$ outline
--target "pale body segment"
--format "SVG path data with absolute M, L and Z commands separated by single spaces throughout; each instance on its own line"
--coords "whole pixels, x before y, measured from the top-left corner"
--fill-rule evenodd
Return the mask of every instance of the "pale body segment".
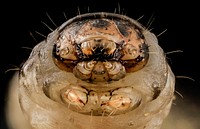
M 80 15 L 67 21 L 50 34 L 48 35 L 47 39 L 35 46 L 29 58 L 23 65 L 17 79 L 18 95 L 19 103 L 26 120 L 25 121 L 30 129 L 53 129 L 57 128 L 64 129 L 160 129 L 163 121 L 168 114 L 170 110 L 174 94 L 175 77 L 166 60 L 165 55 L 162 49 L 158 44 L 156 36 L 141 25 L 136 21 L 126 16 L 112 13 L 101 12 L 99 13 L 91 13 Z M 12 124 L 12 119 L 8 116 Z

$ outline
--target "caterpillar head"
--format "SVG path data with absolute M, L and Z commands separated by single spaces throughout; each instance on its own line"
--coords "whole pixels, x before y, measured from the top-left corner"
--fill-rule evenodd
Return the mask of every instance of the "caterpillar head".
M 116 81 L 126 76 L 126 73 L 134 72 L 144 67 L 148 59 L 148 46 L 145 42 L 144 37 L 142 33 L 143 29 L 135 24 L 131 23 L 129 20 L 124 18 L 119 15 L 103 15 L 100 13 L 95 14 L 95 16 L 88 14 L 75 19 L 60 31 L 60 35 L 55 43 L 54 48 L 53 54 L 55 58 L 56 65 L 68 72 L 73 72 L 76 77 L 82 80 L 89 81 Z

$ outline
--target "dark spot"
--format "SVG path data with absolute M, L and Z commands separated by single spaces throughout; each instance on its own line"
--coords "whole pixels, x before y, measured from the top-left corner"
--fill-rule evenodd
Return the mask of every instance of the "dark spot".
M 53 47 L 52 56 L 55 58 L 59 58 L 58 54 L 59 50 L 59 49 L 55 43 Z
M 135 30 L 136 30 L 138 40 L 139 39 L 144 39 L 144 35 L 143 34 L 140 30 L 136 28 Z
M 139 45 L 141 55 L 139 56 L 142 58 L 147 59 L 149 55 L 149 46 L 147 44 L 143 43 L 144 44 Z
M 95 70 L 92 71 L 94 72 L 92 73 L 97 74 L 97 71 Z
M 137 62 L 139 62 L 143 60 L 145 58 L 141 56 L 139 56 L 134 60 Z
M 92 26 L 98 28 L 104 28 L 105 26 L 105 28 L 111 25 L 110 24 L 108 21 L 101 19 L 97 19 L 93 21 Z
M 160 95 L 161 91 L 159 83 L 156 81 L 154 81 L 152 85 L 153 91 L 154 92 L 153 99 L 155 99 Z
M 129 32 L 127 31 L 128 29 L 126 25 L 118 21 L 115 21 L 116 24 L 121 34 L 126 37 L 129 35 Z

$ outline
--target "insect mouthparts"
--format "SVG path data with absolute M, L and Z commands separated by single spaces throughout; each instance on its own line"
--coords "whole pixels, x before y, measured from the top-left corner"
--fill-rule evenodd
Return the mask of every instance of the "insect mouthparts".
M 82 61 L 90 61 L 88 60 L 100 61 L 104 62 L 110 60 L 115 61 L 119 61 L 122 56 L 122 52 L 120 51 L 122 46 L 123 45 L 119 45 L 112 41 L 108 40 L 104 38 L 94 38 L 83 42 L 80 44 L 76 44 L 76 50 L 78 54 L 78 58 Z

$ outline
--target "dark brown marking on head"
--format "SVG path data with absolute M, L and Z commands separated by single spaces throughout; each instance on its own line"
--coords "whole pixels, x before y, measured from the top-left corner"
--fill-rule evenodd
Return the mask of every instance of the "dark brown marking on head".
M 123 22 L 115 21 L 115 23 L 117 26 L 121 34 L 125 37 L 127 37 L 129 34 L 130 33 L 126 30 L 128 30 L 127 26 L 122 23 Z
M 92 26 L 98 28 L 105 28 L 111 25 L 110 24 L 108 21 L 107 21 L 103 19 L 97 19 L 93 21 Z

